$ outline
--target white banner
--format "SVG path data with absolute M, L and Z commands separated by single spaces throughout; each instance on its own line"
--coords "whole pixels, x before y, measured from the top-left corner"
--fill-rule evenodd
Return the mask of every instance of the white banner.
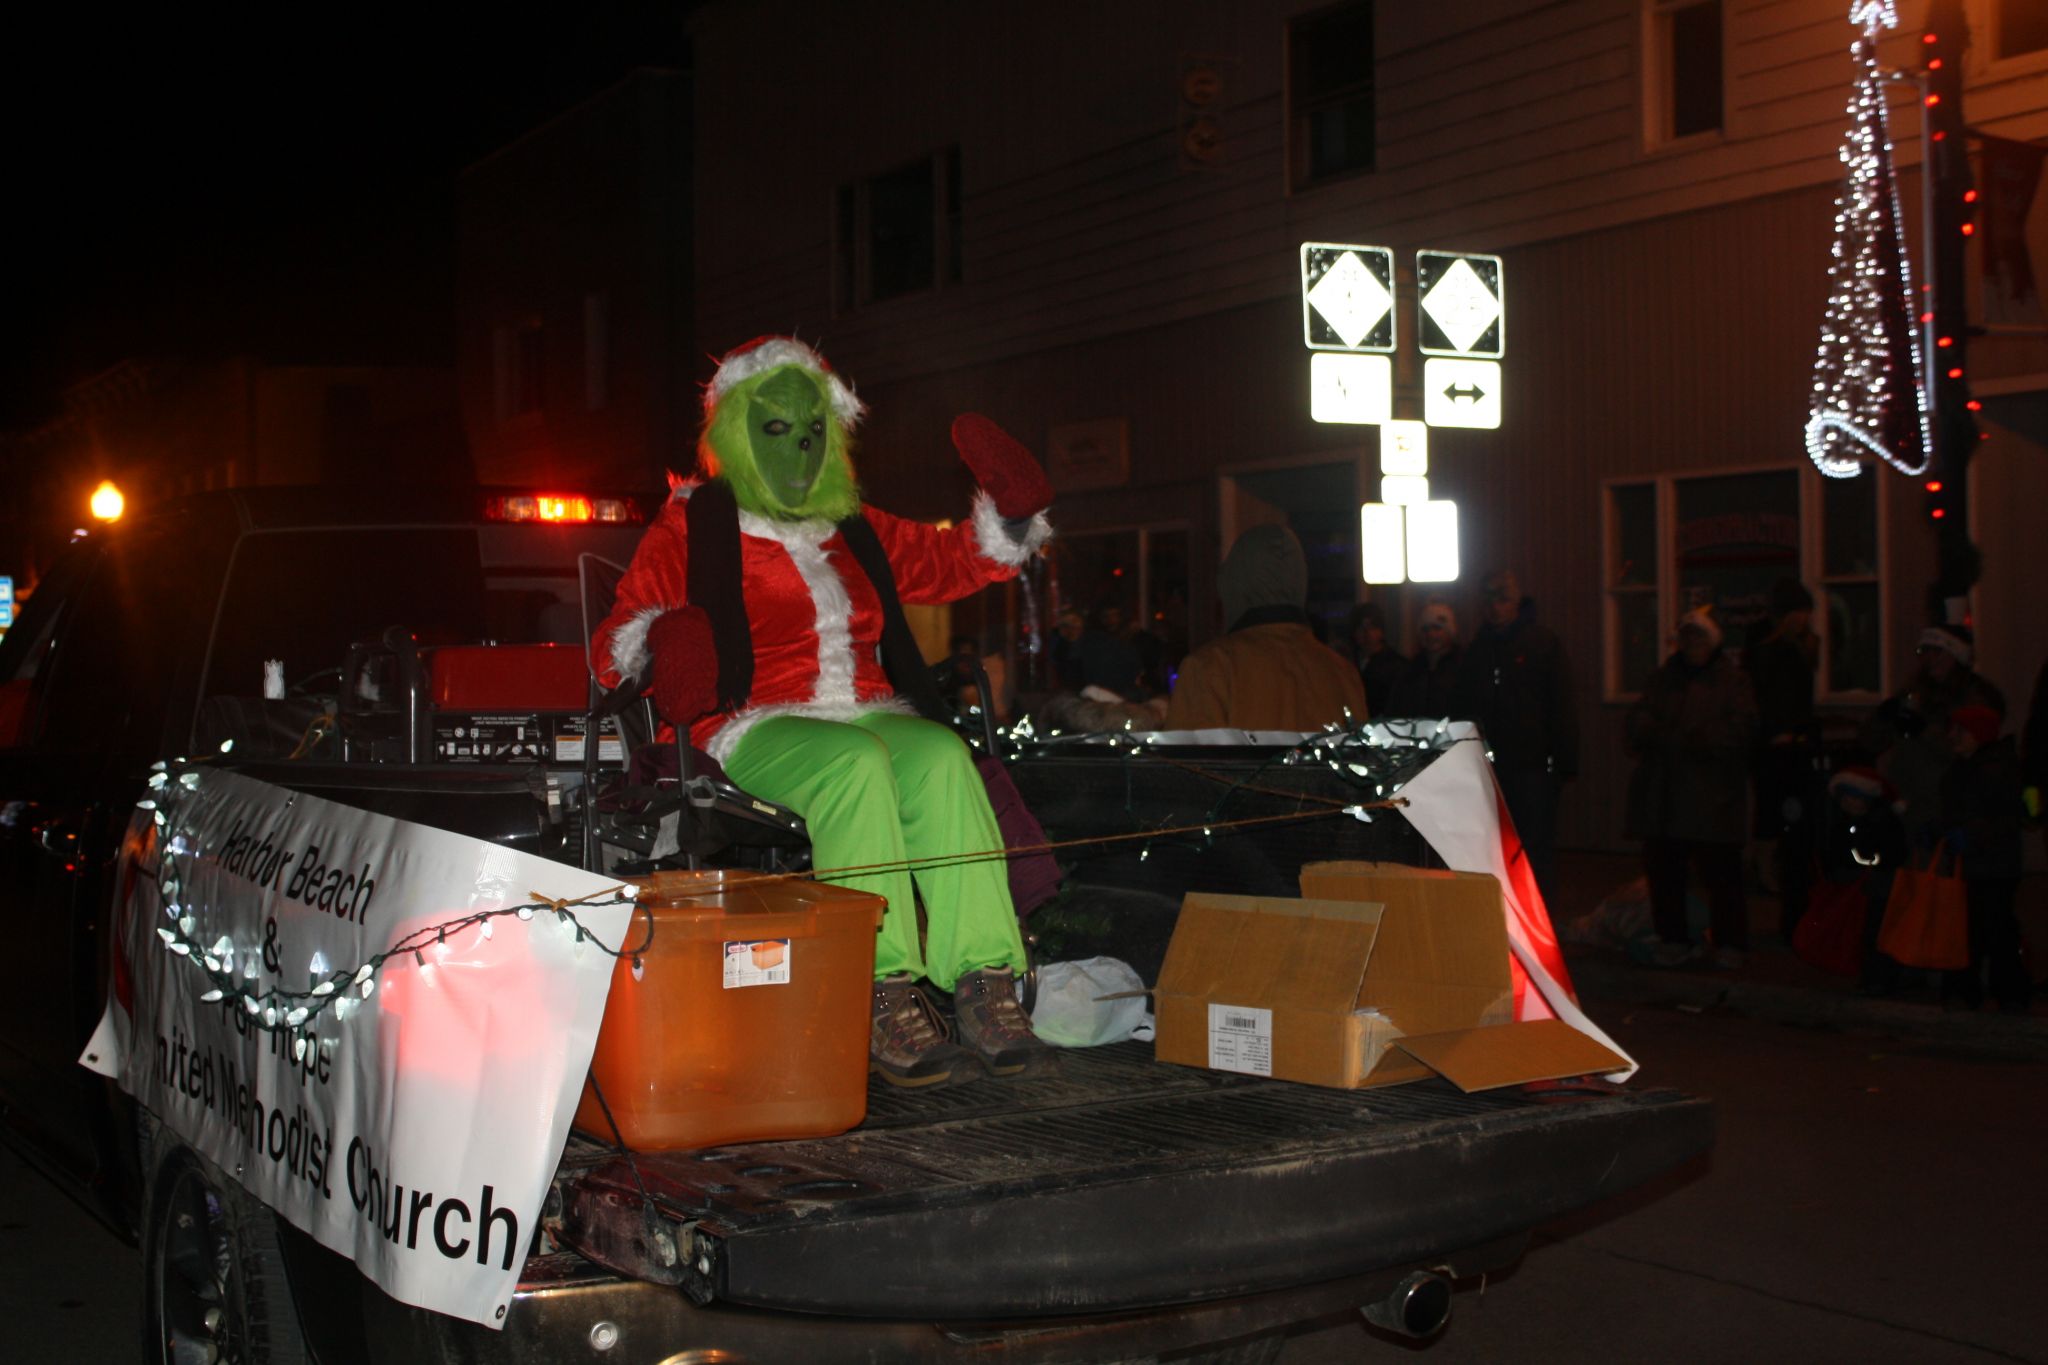
M 160 809 L 139 811 L 122 855 L 131 875 L 120 896 L 122 955 L 109 1008 L 81 1062 L 110 1077 L 265 1204 L 356 1264 L 395 1299 L 494 1327 L 502 1326 L 587 1072 L 614 960 L 578 936 L 577 924 L 542 904 L 529 919 L 510 913 L 436 933 L 435 926 L 545 898 L 610 902 L 572 907 L 573 915 L 605 946 L 618 949 L 631 915 L 605 878 L 499 846 L 318 799 L 229 772 L 200 770 L 155 792 Z M 355 970 L 411 936 L 421 943 L 368 976 Z M 306 992 L 331 981 L 332 992 L 265 1005 L 266 991 Z M 294 1030 L 285 1005 L 309 1009 Z

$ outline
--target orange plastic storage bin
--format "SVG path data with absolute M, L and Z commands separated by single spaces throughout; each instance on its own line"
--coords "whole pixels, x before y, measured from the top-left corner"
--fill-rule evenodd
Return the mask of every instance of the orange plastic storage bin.
M 873 963 L 884 898 L 832 885 L 738 871 L 659 872 L 643 880 L 623 956 L 616 966 L 591 1066 L 625 1144 L 634 1150 L 659 1151 L 837 1134 L 856 1126 L 865 1116 Z M 576 1127 L 609 1142 L 614 1134 L 588 1082 L 576 1113 Z M 630 951 L 646 938 L 650 916 L 654 927 L 636 980 Z

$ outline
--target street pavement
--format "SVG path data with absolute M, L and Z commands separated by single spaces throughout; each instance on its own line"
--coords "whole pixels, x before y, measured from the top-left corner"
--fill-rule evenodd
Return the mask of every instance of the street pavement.
M 1420 1354 L 1436 1365 L 1476 1362 L 1957 1362 L 2048 1361 L 2048 1168 L 2040 1145 L 2048 1126 L 2048 1067 L 2037 1061 L 1989 1058 L 1856 1032 L 1803 1028 L 1710 1010 L 1696 1014 L 1652 1006 L 1595 1005 L 1593 1014 L 1644 1067 L 1636 1081 L 1709 1095 L 1717 1102 L 1718 1142 L 1708 1159 L 1651 1189 L 1545 1229 L 1519 1267 L 1483 1288 L 1462 1291 L 1448 1329 Z M 1347 1320 L 1290 1340 L 1280 1365 L 1336 1365 L 1414 1350 Z

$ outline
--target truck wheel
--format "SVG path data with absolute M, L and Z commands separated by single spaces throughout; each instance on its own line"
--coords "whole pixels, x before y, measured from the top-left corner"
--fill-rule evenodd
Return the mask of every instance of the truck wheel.
M 143 1231 L 145 1284 L 143 1360 L 153 1365 L 308 1365 L 311 1359 L 293 1305 L 274 1215 L 206 1159 L 181 1146 L 167 1130 L 152 1124 L 149 1201 Z

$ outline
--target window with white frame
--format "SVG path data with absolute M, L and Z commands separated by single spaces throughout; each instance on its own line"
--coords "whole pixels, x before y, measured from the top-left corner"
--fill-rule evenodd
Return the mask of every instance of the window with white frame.
M 1654 147 L 1721 130 L 1724 125 L 1723 0 L 1644 0 L 1644 107 L 1647 143 Z
M 1697 607 L 1708 607 L 1721 627 L 1727 647 L 1738 652 L 1772 630 L 1771 591 L 1782 578 L 1805 582 L 1817 600 L 1813 625 L 1823 645 L 1816 691 L 1821 700 L 1869 701 L 1884 687 L 1879 480 L 1871 475 L 1851 480 L 1824 479 L 1797 467 L 1691 475 L 1666 475 L 1612 481 L 1604 488 L 1605 694 L 1611 700 L 1631 699 L 1666 655 L 1678 615 Z

